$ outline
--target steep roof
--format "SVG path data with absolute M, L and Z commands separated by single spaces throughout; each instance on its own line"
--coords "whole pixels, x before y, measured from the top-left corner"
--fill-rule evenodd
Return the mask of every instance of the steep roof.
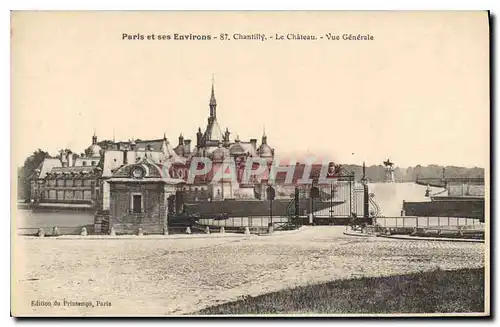
M 162 151 L 165 140 L 165 138 L 156 139 L 144 140 L 138 139 L 134 140 L 136 150 L 146 150 L 148 144 L 150 145 L 152 151 Z M 122 148 L 126 147 L 130 148 L 132 141 L 116 141 L 116 142 L 109 140 L 104 140 L 97 143 L 99 145 L 103 148 L 109 150 L 118 150 L 118 144 Z
M 42 179 L 46 177 L 47 173 L 48 173 L 55 167 L 61 167 L 62 165 L 60 159 L 56 158 L 45 158 L 40 164 L 37 169 L 40 171 L 36 174 L 32 175 L 33 179 L 34 178 Z
M 166 159 L 174 163 L 184 163 L 186 162 L 186 158 L 180 156 L 176 153 L 171 144 L 167 141 L 163 150 L 163 152 L 165 155 Z
M 208 124 L 203 137 L 205 141 L 222 141 L 224 138 L 222 131 L 220 127 L 216 118 L 214 118 L 209 120 Z
M 162 151 L 165 141 L 165 139 L 156 139 L 154 140 L 137 140 L 135 141 L 137 150 L 146 150 L 148 145 L 151 147 L 151 151 Z
M 119 150 L 108 150 L 104 152 L 103 170 L 102 175 L 104 177 L 111 177 L 112 175 L 112 171 L 117 168 L 123 165 L 123 152 Z

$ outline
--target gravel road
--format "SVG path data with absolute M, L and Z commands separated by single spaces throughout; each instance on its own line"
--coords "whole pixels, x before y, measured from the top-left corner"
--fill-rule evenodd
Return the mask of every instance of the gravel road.
M 485 244 L 397 240 L 382 238 L 366 238 L 343 235 L 344 227 L 308 227 L 296 232 L 276 233 L 272 236 L 246 236 L 217 238 L 214 234 L 207 238 L 165 238 L 69 239 L 20 237 L 16 239 L 15 266 L 12 277 L 15 297 L 13 315 L 111 316 L 178 315 L 196 311 L 205 307 L 234 300 L 247 295 L 253 296 L 289 287 L 338 279 L 368 276 L 381 276 L 431 270 L 436 268 L 449 269 L 484 267 Z

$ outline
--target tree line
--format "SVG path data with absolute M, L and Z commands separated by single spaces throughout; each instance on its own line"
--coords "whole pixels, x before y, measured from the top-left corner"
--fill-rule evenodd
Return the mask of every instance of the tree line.
M 431 179 L 452 178 L 484 178 L 484 168 L 476 167 L 471 168 L 456 166 L 445 166 L 432 164 L 427 166 L 420 165 L 412 166 L 405 168 L 395 167 L 394 173 L 396 182 L 414 182 L 420 179 Z M 383 182 L 385 179 L 385 167 L 382 165 L 374 165 L 370 166 L 366 166 L 366 178 L 372 182 Z M 363 169 L 361 165 L 342 165 L 346 170 L 354 172 L 356 180 L 361 180 L 363 173 Z

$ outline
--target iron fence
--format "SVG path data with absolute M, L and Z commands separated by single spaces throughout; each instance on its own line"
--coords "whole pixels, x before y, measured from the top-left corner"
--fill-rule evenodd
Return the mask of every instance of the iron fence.
M 478 219 L 461 217 L 426 217 L 404 216 L 399 217 L 378 217 L 374 218 L 374 225 L 384 228 L 388 227 L 393 228 L 411 228 L 415 227 L 419 228 L 423 228 L 447 226 L 466 226 L 475 225 L 479 226 L 483 224 Z
M 424 217 L 405 216 L 401 217 L 377 217 L 372 226 L 366 226 L 373 233 L 387 235 L 398 234 L 429 237 L 430 236 L 460 238 L 465 238 L 484 239 L 484 224 L 477 219 L 461 217 Z

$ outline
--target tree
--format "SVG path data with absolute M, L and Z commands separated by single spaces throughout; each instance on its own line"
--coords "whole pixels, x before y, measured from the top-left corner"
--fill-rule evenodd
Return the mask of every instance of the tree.
M 76 153 L 74 153 L 72 154 L 73 160 L 74 163 L 76 160 L 76 159 L 80 158 L 80 155 Z
M 46 158 L 50 158 L 50 157 L 49 153 L 40 149 L 38 149 L 35 151 L 25 160 L 23 168 L 25 177 L 28 178 L 33 172 Z
M 35 169 L 37 169 L 44 160 L 45 159 L 50 157 L 49 153 L 40 149 L 38 149 L 26 159 L 22 168 L 22 176 L 23 180 L 24 192 L 26 199 L 30 199 L 31 195 L 30 179 L 33 174 Z

